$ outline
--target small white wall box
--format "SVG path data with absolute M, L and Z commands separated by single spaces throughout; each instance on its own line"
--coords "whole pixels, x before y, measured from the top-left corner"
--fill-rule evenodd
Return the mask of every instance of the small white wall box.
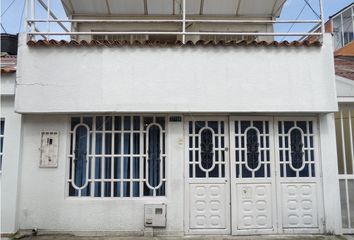
M 58 166 L 58 154 L 59 136 L 59 132 L 53 132 L 41 132 L 41 136 L 40 157 L 40 167 L 47 168 L 54 168 Z
M 145 227 L 166 227 L 166 204 L 145 204 Z

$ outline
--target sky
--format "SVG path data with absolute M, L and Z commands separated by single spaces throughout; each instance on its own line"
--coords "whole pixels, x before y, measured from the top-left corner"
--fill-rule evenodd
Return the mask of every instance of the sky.
M 24 26 L 23 19 L 25 14 L 23 12 L 25 0 L 1 0 L 1 23 L 2 25 L 1 32 L 5 32 L 4 28 L 7 33 L 15 34 L 20 31 L 23 32 Z M 307 0 L 312 7 L 316 14 L 307 6 L 304 8 L 305 4 L 305 0 L 287 0 L 279 19 L 289 20 L 302 19 L 313 20 L 318 19 L 319 11 L 319 0 Z M 346 6 L 354 2 L 354 0 L 323 0 L 324 6 L 324 14 L 326 20 L 332 15 Z M 279 24 L 275 27 L 277 32 L 288 32 L 290 28 L 290 32 L 306 32 L 312 29 L 314 25 L 304 24 L 296 24 L 292 26 L 292 24 Z M 59 0 L 51 0 L 54 12 L 59 18 L 65 19 L 65 14 Z M 290 38 L 280 38 L 280 40 L 293 40 Z M 44 27 L 45 29 L 47 28 L 43 23 L 43 26 L 38 26 L 38 28 Z M 41 15 L 46 16 L 44 10 Z M 39 10 L 37 14 L 41 14 Z M 301 15 L 298 14 L 302 11 Z M 13 2 L 13 5 L 9 5 Z M 8 8 L 8 11 L 4 11 Z

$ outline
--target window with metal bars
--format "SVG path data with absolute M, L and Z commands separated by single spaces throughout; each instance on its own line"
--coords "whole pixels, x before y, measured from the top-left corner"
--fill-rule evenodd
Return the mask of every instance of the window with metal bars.
M 72 197 L 126 197 L 165 196 L 166 190 L 166 175 L 165 171 L 166 161 L 166 121 L 164 116 L 80 116 L 82 117 L 71 117 L 70 141 L 68 187 L 68 195 Z
M 6 120 L 2 119 L 0 121 L 0 172 L 2 171 L 2 167 L 3 153 L 4 136 L 5 125 L 5 121 Z

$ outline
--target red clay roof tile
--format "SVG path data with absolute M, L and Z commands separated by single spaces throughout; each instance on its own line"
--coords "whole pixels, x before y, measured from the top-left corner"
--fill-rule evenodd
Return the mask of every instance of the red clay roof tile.
M 12 56 L 6 55 L 8 56 L 3 56 L 0 58 L 1 64 L 1 73 L 14 73 L 16 72 L 17 58 L 16 56 Z
M 171 42 L 163 42 L 155 41 L 153 42 L 148 40 L 142 41 L 137 40 L 132 42 L 126 41 L 111 41 L 107 40 L 99 41 L 95 40 L 89 41 L 81 40 L 83 41 L 77 41 L 73 40 L 69 41 L 63 40 L 39 40 L 35 41 L 31 40 L 27 42 L 27 45 L 31 47 L 44 46 L 105 46 L 109 47 L 132 46 L 157 46 L 161 47 L 182 46 L 232 46 L 236 47 L 241 46 L 261 46 L 268 47 L 266 46 L 285 47 L 298 47 L 302 46 L 309 47 L 318 47 L 322 46 L 321 42 L 317 41 L 291 41 L 293 42 L 283 41 L 279 42 L 275 41 L 270 42 L 262 41 L 248 41 L 244 40 L 236 41 L 208 41 L 200 40 L 195 42 L 191 41 L 187 41 L 185 45 L 181 41 Z
M 354 80 L 354 57 L 335 57 L 335 69 L 336 75 L 349 79 Z

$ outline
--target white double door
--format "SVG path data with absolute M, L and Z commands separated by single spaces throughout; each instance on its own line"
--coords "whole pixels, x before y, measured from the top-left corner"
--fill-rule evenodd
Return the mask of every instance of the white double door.
M 185 199 L 186 203 L 185 214 L 186 232 L 192 234 L 260 234 L 288 232 L 321 232 L 320 219 L 322 215 L 320 172 L 317 156 L 316 144 L 316 124 L 315 119 L 306 118 L 296 119 L 292 118 L 242 117 L 188 117 L 185 122 L 186 150 L 185 179 Z

